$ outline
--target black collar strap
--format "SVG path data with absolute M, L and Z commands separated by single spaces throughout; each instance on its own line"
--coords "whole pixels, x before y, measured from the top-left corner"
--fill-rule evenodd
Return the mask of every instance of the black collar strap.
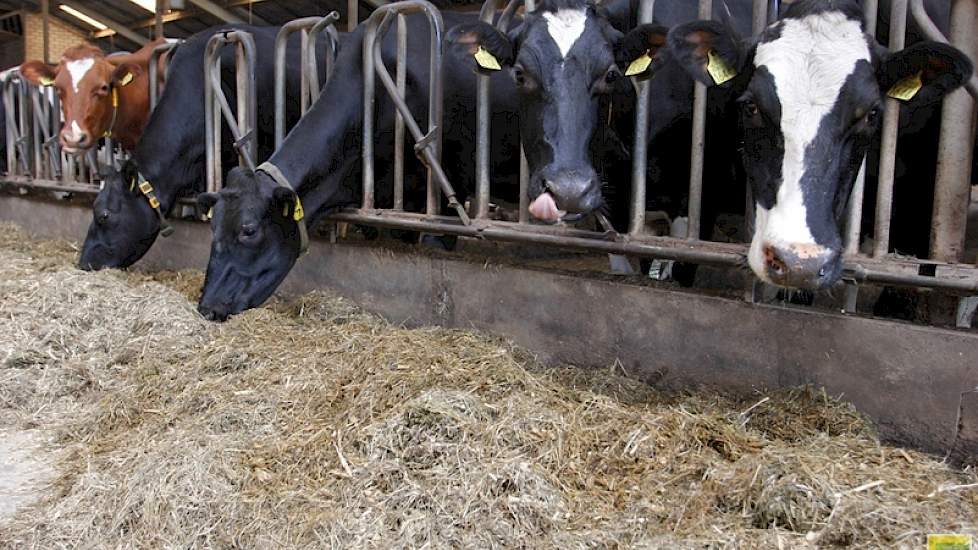
M 155 193 L 154 189 L 151 183 L 144 178 L 141 174 L 138 174 L 137 181 L 131 182 L 130 189 L 132 190 L 137 184 L 140 191 L 145 197 L 147 201 L 156 214 L 159 219 L 161 236 L 165 237 L 169 237 L 174 231 L 173 227 L 169 224 L 161 208 L 161 204 Z
M 296 204 L 294 205 L 292 218 L 296 223 L 298 230 L 300 245 L 300 255 L 304 254 L 308 251 L 309 241 L 307 225 L 305 221 L 304 212 L 298 195 L 296 192 Z M 275 181 L 277 185 L 294 191 L 293 187 L 277 167 L 270 162 L 265 162 L 258 167 L 257 170 L 266 173 Z

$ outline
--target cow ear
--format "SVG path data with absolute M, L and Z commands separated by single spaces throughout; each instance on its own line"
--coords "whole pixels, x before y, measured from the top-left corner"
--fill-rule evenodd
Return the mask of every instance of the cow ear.
M 206 219 L 211 219 L 213 216 L 213 209 L 219 199 L 219 195 L 216 193 L 201 193 L 196 196 L 196 209 L 199 218 Z
M 741 47 L 741 38 L 733 29 L 726 25 L 712 21 L 694 21 L 674 28 L 668 33 L 668 52 L 692 78 L 708 86 L 719 86 L 731 81 L 745 68 L 746 60 Z
M 935 101 L 961 86 L 973 75 L 974 67 L 966 55 L 952 46 L 932 41 L 918 42 L 903 50 L 885 56 L 877 68 L 877 76 L 881 91 L 891 97 L 916 105 L 926 104 Z
M 113 83 L 119 86 L 126 86 L 132 82 L 134 78 L 142 74 L 142 70 L 138 65 L 131 63 L 123 63 L 118 65 L 117 65 L 113 72 L 112 79 Z
M 513 41 L 504 34 L 494 27 L 484 22 L 457 25 L 448 32 L 445 38 L 445 45 L 458 56 L 471 58 L 475 64 L 476 70 L 485 73 L 501 70 L 503 66 L 511 66 L 515 60 L 515 51 Z
M 616 55 L 619 65 L 624 71 L 626 76 L 636 76 L 640 81 L 651 77 L 661 64 L 662 55 L 667 41 L 668 28 L 652 24 L 643 24 L 626 34 L 620 44 Z
M 40 61 L 30 61 L 20 65 L 20 72 L 28 81 L 35 85 L 42 86 L 50 86 L 54 84 L 54 79 L 56 78 L 58 70 L 57 66 L 52 66 Z
M 273 192 L 273 211 L 281 214 L 283 218 L 291 219 L 296 213 L 299 204 L 298 197 L 294 190 L 286 187 L 276 187 Z

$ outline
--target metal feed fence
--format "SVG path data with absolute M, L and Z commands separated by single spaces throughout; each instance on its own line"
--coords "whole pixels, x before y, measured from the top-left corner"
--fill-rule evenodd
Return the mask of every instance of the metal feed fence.
M 647 83 L 637 83 L 636 131 L 633 154 L 629 230 L 621 235 L 605 224 L 605 232 L 530 223 L 528 211 L 526 162 L 522 158 L 518 223 L 491 219 L 489 76 L 478 76 L 476 172 L 472 205 L 468 210 L 455 199 L 454 187 L 441 168 L 442 92 L 441 66 L 443 25 L 439 10 L 425 0 L 408 0 L 378 7 L 366 22 L 363 50 L 364 92 L 362 205 L 330 216 L 332 221 L 478 238 L 493 241 L 538 244 L 576 250 L 721 266 L 742 265 L 745 244 L 712 242 L 702 238 L 703 171 L 706 140 L 706 86 L 696 84 L 693 101 L 693 138 L 690 165 L 688 231 L 685 238 L 656 236 L 646 232 L 646 195 L 658 183 L 646 181 L 648 155 L 646 131 L 656 106 Z M 872 254 L 859 253 L 866 170 L 864 164 L 852 194 L 845 235 L 846 257 L 843 280 L 847 283 L 846 309 L 854 311 L 860 283 L 940 289 L 960 294 L 959 324 L 967 325 L 978 294 L 978 267 L 963 262 L 971 161 L 978 80 L 973 77 L 966 88 L 945 99 L 929 258 L 907 258 L 888 253 L 900 103 L 888 98 L 885 109 L 874 234 L 876 239 Z M 220 189 L 220 152 L 222 119 L 230 127 L 241 164 L 255 167 L 254 43 L 246 33 L 238 31 L 216 35 L 208 45 L 205 67 L 208 169 L 208 190 Z M 8 124 L 8 180 L 44 188 L 78 187 L 69 170 L 48 181 L 41 136 L 56 136 L 54 129 L 32 115 L 31 86 L 7 74 L 2 81 Z M 312 36 L 328 36 L 329 69 L 336 55 L 335 12 L 324 17 L 298 20 L 284 26 L 276 43 L 276 144 L 285 137 L 285 46 L 289 33 L 303 32 L 303 75 L 301 104 L 304 113 L 316 99 L 321 85 Z M 912 17 L 928 38 L 951 43 L 974 55 L 978 48 L 972 29 L 978 27 L 978 0 L 953 0 L 950 41 L 941 34 L 923 9 L 923 0 L 892 0 L 890 50 L 904 47 L 908 19 Z M 428 20 L 431 40 L 428 118 L 423 129 L 405 102 L 407 49 L 406 15 L 421 12 Z M 377 208 L 375 201 L 374 105 L 377 79 L 396 108 L 393 207 Z M 404 210 L 404 144 L 408 132 L 427 171 L 427 200 L 424 214 Z M 234 45 L 237 68 L 237 109 L 232 109 L 220 86 L 219 60 L 222 47 Z M 493 0 L 486 1 L 479 18 L 506 28 L 519 8 L 533 9 L 533 0 L 511 0 L 501 12 Z M 753 0 L 752 30 L 759 34 L 777 15 L 778 1 Z M 381 39 L 394 28 L 398 50 L 393 77 L 380 55 Z M 879 0 L 864 0 L 869 33 L 874 33 Z M 638 21 L 651 22 L 655 13 L 655 0 L 640 0 Z M 712 0 L 697 0 L 700 18 L 712 17 Z M 443 197 L 456 215 L 439 214 Z M 748 196 L 745 212 L 749 219 L 753 205 Z M 756 283 L 746 294 L 754 300 Z M 57 139 L 47 149 L 56 150 Z
M 543 244 L 579 250 L 726 266 L 742 264 L 745 245 L 705 241 L 702 236 L 703 171 L 706 139 L 706 87 L 697 83 L 693 100 L 693 136 L 689 190 L 689 223 L 686 238 L 658 237 L 646 233 L 645 206 L 646 188 L 656 182 L 646 182 L 648 120 L 655 107 L 647 83 L 639 83 L 635 142 L 633 146 L 632 199 L 629 231 L 625 234 L 529 224 L 525 161 L 521 171 L 519 223 L 489 220 L 490 175 L 489 170 L 489 76 L 478 76 L 477 174 L 472 218 L 439 216 L 430 178 L 434 177 L 451 205 L 453 197 L 451 182 L 443 181 L 438 159 L 428 153 L 438 149 L 437 121 L 441 119 L 440 88 L 433 81 L 428 134 L 416 140 L 416 148 L 429 168 L 428 207 L 425 215 L 403 211 L 403 148 L 398 140 L 395 153 L 395 203 L 389 210 L 374 207 L 372 108 L 364 112 L 364 197 L 362 206 L 331 216 L 339 221 L 503 241 Z M 846 236 L 846 259 L 844 280 L 848 283 L 847 308 L 854 311 L 859 282 L 940 289 L 963 294 L 962 310 L 978 292 L 978 268 L 962 263 L 974 129 L 971 125 L 978 88 L 973 77 L 964 92 L 958 92 L 946 100 L 941 142 L 941 158 L 935 195 L 934 250 L 931 259 L 902 258 L 888 252 L 899 103 L 891 99 L 886 102 L 875 226 L 876 242 L 872 255 L 859 254 L 861 216 L 866 167 L 861 172 L 851 203 Z M 908 17 L 912 15 L 930 38 L 947 42 L 923 11 L 923 0 L 893 0 L 890 50 L 903 49 Z M 405 12 L 422 10 L 432 19 L 436 9 L 422 0 L 391 4 L 375 11 L 367 23 L 370 45 L 388 30 L 395 13 L 400 30 Z M 969 52 L 975 52 L 977 0 L 953 1 L 952 43 Z M 370 55 L 370 46 L 364 45 L 365 99 L 373 100 L 374 74 L 379 76 L 400 114 L 404 112 L 403 86 L 391 86 L 389 74 L 377 51 Z M 758 34 L 766 27 L 778 4 L 770 11 L 768 0 L 753 0 L 753 31 Z M 655 0 L 642 0 L 638 19 L 646 23 L 654 17 Z M 876 0 L 866 0 L 866 11 L 870 33 L 874 32 L 878 8 Z M 505 26 L 523 2 L 514 0 L 502 11 L 499 25 Z M 399 35 L 396 79 L 402 78 L 406 49 Z M 482 9 L 481 20 L 491 22 L 496 14 L 495 1 L 489 0 Z M 712 14 L 712 0 L 698 0 L 699 16 L 707 20 Z M 441 52 L 432 50 L 433 62 Z M 532 0 L 527 0 L 525 7 L 532 10 Z M 433 37 L 440 32 L 433 23 Z M 748 199 L 747 216 L 753 206 Z M 942 243 L 957 243 L 950 249 Z

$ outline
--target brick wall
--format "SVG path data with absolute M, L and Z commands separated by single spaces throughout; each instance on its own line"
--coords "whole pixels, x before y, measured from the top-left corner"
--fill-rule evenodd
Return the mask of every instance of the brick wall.
M 51 16 L 49 23 L 49 62 L 57 63 L 63 51 L 88 39 L 85 34 Z M 40 14 L 24 13 L 25 60 L 43 59 L 43 20 Z

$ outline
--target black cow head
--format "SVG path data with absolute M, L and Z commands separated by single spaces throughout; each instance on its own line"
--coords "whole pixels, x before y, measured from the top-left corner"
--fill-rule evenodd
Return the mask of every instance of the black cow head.
M 127 161 L 119 172 L 111 167 L 103 169 L 102 178 L 105 183 L 96 198 L 93 208 L 93 220 L 90 226 L 81 252 L 79 267 L 85 270 L 97 270 L 107 268 L 127 268 L 140 259 L 154 243 L 160 229 L 159 219 L 137 186 L 138 173 L 135 163 Z
M 230 172 L 226 186 L 218 193 L 206 193 L 198 195 L 198 206 L 203 212 L 211 211 L 213 239 L 203 292 L 197 309 L 206 319 L 224 321 L 230 315 L 258 306 L 268 299 L 289 272 L 299 256 L 299 242 L 295 217 L 297 197 L 294 191 L 276 185 L 268 175 L 262 172 L 252 172 L 243 168 L 236 168 Z
M 744 44 L 726 24 L 700 20 L 674 28 L 669 34 L 668 51 L 692 77 L 709 86 L 731 86 L 739 106 L 744 167 L 752 187 L 755 206 L 754 232 L 747 260 L 756 276 L 767 283 L 788 287 L 815 290 L 830 286 L 840 279 L 842 267 L 842 244 L 840 233 L 853 184 L 871 141 L 880 127 L 886 93 L 901 96 L 909 109 L 933 101 L 961 85 L 973 73 L 970 61 L 955 48 L 932 42 L 920 42 L 902 51 L 890 54 L 863 31 L 861 10 L 855 2 L 805 2 L 794 5 L 753 44 Z
M 611 26 L 605 14 L 591 3 L 581 0 L 545 0 L 532 12 L 527 14 L 522 24 L 506 35 L 487 23 L 461 24 L 448 33 L 446 41 L 458 53 L 472 57 L 475 63 L 489 54 L 492 59 L 487 63 L 478 62 L 482 71 L 509 66 L 520 95 L 520 130 L 531 175 L 529 191 L 531 213 L 538 219 L 556 221 L 568 214 L 586 214 L 602 206 L 601 184 L 589 154 L 589 147 L 598 123 L 598 105 L 601 95 L 611 93 L 618 85 L 627 85 L 617 61 L 628 57 L 619 55 L 625 45 L 630 44 L 654 55 L 665 42 L 666 29 L 647 25 L 640 27 L 625 37 Z

